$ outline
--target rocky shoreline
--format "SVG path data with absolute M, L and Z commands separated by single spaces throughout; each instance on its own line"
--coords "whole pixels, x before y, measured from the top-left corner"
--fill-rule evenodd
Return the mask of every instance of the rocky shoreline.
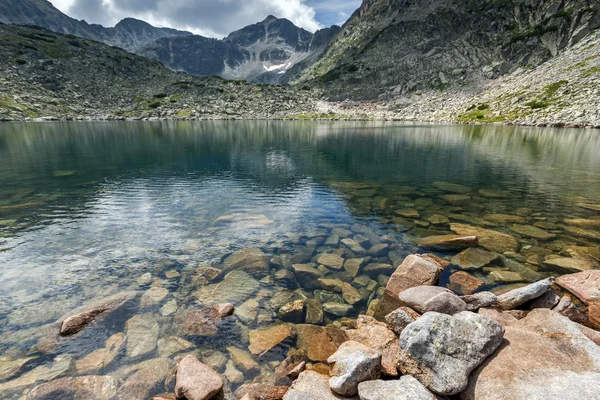
M 156 341 L 159 327 L 150 314 L 139 314 L 127 321 L 125 333 L 117 333 L 109 338 L 104 348 L 74 362 L 79 376 L 60 377 L 73 366 L 71 359 L 58 356 L 50 366 L 39 367 L 14 380 L 0 383 L 0 393 L 8 395 L 39 381 L 47 381 L 24 393 L 24 400 L 45 400 L 63 398 L 108 400 L 112 399 L 193 400 L 226 399 L 259 400 L 355 399 L 366 400 L 406 399 L 460 399 L 464 400 L 513 399 L 599 399 L 600 385 L 600 270 L 589 270 L 518 286 L 497 292 L 476 292 L 472 277 L 452 280 L 459 293 L 437 285 L 451 263 L 432 254 L 415 254 L 407 257 L 395 270 L 387 282 L 383 296 L 370 302 L 368 312 L 355 318 L 344 318 L 328 326 L 318 326 L 324 312 L 345 316 L 341 303 L 314 304 L 307 298 L 281 305 L 278 316 L 282 323 L 248 331 L 248 348 L 228 347 L 229 358 L 217 353 L 200 361 L 194 345 L 183 338 L 192 336 L 219 337 L 234 318 L 245 320 L 248 304 L 223 303 L 176 314 L 177 335 Z M 62 343 L 78 336 L 132 301 L 139 301 L 141 308 L 160 303 L 169 292 L 165 289 L 154 287 L 145 292 L 123 292 L 68 313 L 53 324 L 37 346 L 40 351 L 50 353 Z M 262 275 L 267 261 L 260 250 L 248 249 L 233 255 L 226 261 L 231 272 L 223 279 L 243 283 L 243 274 Z M 157 345 L 160 357 L 147 360 L 118 374 L 97 375 L 93 373 L 107 367 L 123 354 L 135 358 L 153 351 Z M 313 285 L 336 286 L 334 281 L 321 278 L 317 270 L 307 265 L 294 264 L 294 277 L 306 287 Z M 17 375 L 32 358 L 15 360 L 3 359 L 0 365 L 1 380 Z M 444 246 L 467 248 L 464 252 L 475 253 L 476 237 L 463 236 L 444 239 Z M 206 282 L 218 282 L 223 271 L 205 266 L 197 272 Z M 347 283 L 339 289 L 345 301 L 351 304 L 361 299 L 361 294 Z M 318 262 L 332 269 L 344 262 L 338 255 L 323 253 Z M 161 309 L 163 316 L 170 313 L 167 302 Z M 284 361 L 276 361 L 272 355 L 285 355 Z M 252 383 L 244 382 L 244 376 L 254 376 Z M 248 290 L 247 285 L 235 288 L 236 292 Z M 169 392 L 159 395 L 153 395 L 161 388 Z M 284 279 L 284 274 L 276 273 L 276 279 Z

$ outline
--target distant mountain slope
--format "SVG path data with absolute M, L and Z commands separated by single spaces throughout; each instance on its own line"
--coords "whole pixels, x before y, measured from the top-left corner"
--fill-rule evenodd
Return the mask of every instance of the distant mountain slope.
M 381 99 L 405 98 L 420 91 L 435 90 L 444 91 L 453 88 L 484 85 L 489 81 L 522 68 L 532 68 L 555 56 L 565 49 L 575 44 L 600 26 L 599 2 L 595 0 L 365 0 L 333 40 L 325 54 L 295 82 L 310 82 L 324 89 L 331 99 Z
M 123 20 L 113 28 L 106 28 L 99 25 L 89 24 L 84 21 L 79 21 L 69 17 L 54 7 L 48 0 L 0 0 L 0 22 L 8 24 L 33 25 L 42 27 L 59 33 L 70 34 L 84 38 L 99 41 L 134 52 L 151 42 L 161 38 L 179 36 L 190 36 L 192 33 L 165 28 L 157 28 L 145 22 L 130 18 Z
M 51 32 L 43 28 L 0 24 L 0 121 L 51 116 L 59 118 L 263 118 L 300 113 L 312 113 L 315 109 L 314 94 L 307 91 L 297 91 L 292 88 L 272 85 L 253 85 L 237 81 L 229 81 L 219 78 L 201 78 L 170 70 L 160 63 L 99 42 Z
M 145 56 L 156 59 L 172 69 L 185 71 L 198 76 L 216 75 L 229 79 L 240 79 L 265 83 L 279 83 L 282 76 L 293 67 L 297 65 L 311 66 L 324 51 L 329 42 L 340 29 L 336 26 L 321 30 L 314 34 L 296 26 L 290 21 L 269 16 L 262 22 L 248 26 L 232 33 L 223 40 L 210 39 L 199 36 L 179 37 L 160 39 L 150 44 L 139 53 Z

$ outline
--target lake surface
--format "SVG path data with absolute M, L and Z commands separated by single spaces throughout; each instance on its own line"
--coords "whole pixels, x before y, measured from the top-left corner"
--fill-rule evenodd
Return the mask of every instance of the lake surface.
M 417 244 L 420 238 L 453 233 L 467 225 L 512 235 L 518 245 L 503 252 L 504 260 L 469 272 L 482 281 L 479 290 L 499 290 L 545 277 L 598 267 L 600 236 L 600 135 L 598 131 L 488 126 L 450 126 L 386 123 L 304 122 L 201 122 L 19 124 L 0 124 L 0 395 L 14 399 L 37 384 L 65 375 L 111 374 L 124 382 L 147 361 L 193 351 L 223 373 L 233 347 L 247 351 L 248 331 L 281 323 L 278 312 L 283 305 L 301 299 L 327 305 L 320 324 L 338 326 L 366 310 L 370 301 L 380 296 L 387 278 L 406 255 L 422 251 Z M 117 311 L 69 339 L 48 340 L 55 320 L 94 301 L 132 290 L 140 294 Z M 230 300 L 239 310 L 223 321 L 216 335 L 195 334 L 184 326 L 187 313 Z M 339 280 L 318 288 L 295 279 L 292 264 L 311 264 L 327 279 Z M 261 369 L 245 372 L 244 380 L 271 373 L 288 349 L 284 346 L 264 357 L 254 357 Z M 354 274 L 335 264 L 326 267 L 317 263 L 322 253 L 336 253 L 344 259 L 362 259 L 361 270 Z M 108 363 L 104 356 L 105 341 L 123 331 L 128 345 Z M 352 305 L 338 293 L 341 282 L 349 282 L 363 299 Z M 575 258 L 581 263 L 553 265 L 552 258 Z M 453 265 L 441 280 L 443 285 L 460 266 Z M 389 266 L 366 273 L 366 266 L 381 263 Z M 152 393 L 169 391 L 168 385 L 156 384 Z M 214 267 L 226 273 L 215 277 L 206 267 Z M 458 251 L 436 254 L 451 259 Z M 141 342 L 139 350 L 129 348 Z

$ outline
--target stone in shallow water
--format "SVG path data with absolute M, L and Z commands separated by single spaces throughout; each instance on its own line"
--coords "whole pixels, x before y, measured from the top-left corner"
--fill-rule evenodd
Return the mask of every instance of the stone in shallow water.
M 356 241 L 353 239 L 347 238 L 340 241 L 353 252 L 358 255 L 361 255 L 366 254 L 366 250 Z
M 90 323 L 101 316 L 105 317 L 122 307 L 123 305 L 137 296 L 138 292 L 132 291 L 130 292 L 124 292 L 96 301 L 91 304 L 73 312 L 66 316 L 59 319 L 60 325 L 60 334 L 63 336 L 68 336 L 77 333 Z
M 260 368 L 258 364 L 254 359 L 250 353 L 246 351 L 232 346 L 226 348 L 229 354 L 231 359 L 235 365 L 238 369 L 245 373 L 253 373 L 257 372 Z
M 335 270 L 342 270 L 344 262 L 344 258 L 343 258 L 337 254 L 323 253 L 317 259 L 318 263 Z
M 356 277 L 359 273 L 361 268 L 364 263 L 365 259 L 363 258 L 356 258 L 354 259 L 350 259 L 346 260 L 344 264 L 344 268 L 352 278 Z
M 463 312 L 452 316 L 431 312 L 424 315 L 405 329 L 400 336 L 399 368 L 404 375 L 412 375 L 431 391 L 444 395 L 449 395 L 460 393 L 467 385 L 470 372 L 479 365 L 501 345 L 505 328 L 496 322 L 480 315 L 469 312 Z
M 406 218 L 415 219 L 421 218 L 420 217 L 420 213 L 415 209 L 403 209 L 399 210 L 396 210 L 395 213 L 396 214 Z
M 198 336 L 200 337 L 213 336 L 218 333 L 219 323 L 219 319 L 217 311 L 213 307 L 200 310 L 188 310 L 179 312 L 174 319 L 174 323 L 177 334 L 184 336 Z
M 342 344 L 334 354 L 328 358 L 328 362 L 330 365 L 330 375 L 332 376 L 329 381 L 330 388 L 337 393 L 346 396 L 353 396 L 358 394 L 358 384 L 362 382 L 378 379 L 380 375 L 381 363 L 381 353 L 370 348 L 360 343 L 351 340 Z
M 229 360 L 226 365 L 226 369 L 225 370 L 224 375 L 230 383 L 235 384 L 239 384 L 243 382 L 244 381 L 244 377 L 243 373 L 238 370 L 233 362 L 234 361 Z
M 499 190 L 493 189 L 480 189 L 478 193 L 482 196 L 488 198 L 498 198 L 498 199 L 507 197 L 505 193 Z
M 260 283 L 250 275 L 243 271 L 233 271 L 225 276 L 224 280 L 218 284 L 205 286 L 193 294 L 201 301 L 210 304 L 223 303 L 227 303 L 240 304 L 251 297 L 260 288 Z
M 479 245 L 487 250 L 501 253 L 506 252 L 516 252 L 519 248 L 519 243 L 515 237 L 497 231 L 474 227 L 467 225 L 453 223 L 450 227 L 452 231 L 460 235 L 477 236 Z
M 342 292 L 342 290 L 344 282 L 339 279 L 332 279 L 320 278 L 318 281 L 321 288 L 328 291 L 340 293 Z
M 75 367 L 78 374 L 82 375 L 97 371 L 103 368 L 104 359 L 107 351 L 103 348 L 92 352 L 85 357 L 75 362 Z
M 426 389 L 418 380 L 411 376 L 403 376 L 399 379 L 394 381 L 375 380 L 363 382 L 358 385 L 358 391 L 361 400 L 436 400 L 433 394 Z
M 305 301 L 306 305 L 306 311 L 305 322 L 309 324 L 320 325 L 323 321 L 324 316 L 321 304 L 318 300 L 312 299 L 308 299 Z
M 305 313 L 305 300 L 297 300 L 281 307 L 278 312 L 278 318 L 283 321 L 287 322 L 300 323 L 304 321 Z
M 566 228 L 565 226 L 565 231 L 577 237 L 579 237 L 596 241 L 600 241 L 600 232 L 593 231 L 571 226 L 567 226 Z
M 441 199 L 445 201 L 454 206 L 460 206 L 465 205 L 471 202 L 471 197 L 467 195 L 455 194 L 451 194 L 453 195 L 444 195 L 440 196 Z
M 462 294 L 469 295 L 475 292 L 485 284 L 483 281 L 475 277 L 464 271 L 458 271 L 450 276 L 449 281 L 448 287 L 455 292 Z
M 596 270 L 592 271 L 587 271 L 574 274 L 561 276 L 556 279 L 556 284 L 567 290 L 579 298 L 584 304 L 589 305 L 592 300 L 600 298 L 600 270 Z
M 296 335 L 292 325 L 287 324 L 283 324 L 267 329 L 254 330 L 249 333 L 250 344 L 249 347 L 250 352 L 255 355 L 262 355 L 285 342 L 290 340 Z
M 473 247 L 465 250 L 453 257 L 451 261 L 454 264 L 459 266 L 463 269 L 470 270 L 479 269 L 495 261 L 499 258 L 499 254 L 492 253 L 480 248 Z
M 432 224 L 437 226 L 446 225 L 449 223 L 449 219 L 445 215 L 435 214 L 428 218 L 428 221 Z
M 509 223 L 518 224 L 525 224 L 526 220 L 524 217 L 516 215 L 506 214 L 489 214 L 484 216 L 485 220 L 499 224 L 505 224 Z
M 178 307 L 177 301 L 174 298 L 163 305 L 160 310 L 160 314 L 163 316 L 169 316 L 173 314 L 177 311 Z
M 440 190 L 448 192 L 455 193 L 463 194 L 471 192 L 472 190 L 471 188 L 463 185 L 446 182 L 433 182 L 432 186 Z
M 522 276 L 515 272 L 501 269 L 495 269 L 489 273 L 488 277 L 495 282 L 508 283 L 522 282 L 526 280 Z
M 159 326 L 157 322 L 151 314 L 135 315 L 126 322 L 126 327 L 125 331 L 126 337 L 126 350 L 127 356 L 132 358 L 144 355 L 152 352 L 156 348 L 159 331 Z
M 363 269 L 363 273 L 370 276 L 374 277 L 378 276 L 382 274 L 386 275 L 394 271 L 394 267 L 390 264 L 380 263 L 371 263 L 364 267 Z
M 58 379 L 41 385 L 32 390 L 27 397 L 28 400 L 71 399 L 76 400 L 112 400 L 117 391 L 117 382 L 112 376 L 82 376 L 80 377 L 70 377 Z
M 223 269 L 226 273 L 232 271 L 243 271 L 259 279 L 269 274 L 269 256 L 259 249 L 251 248 L 245 248 L 247 249 L 242 249 L 235 252 L 225 259 L 223 263 Z
M 550 310 L 544 309 L 532 310 L 524 319 L 514 322 L 506 328 L 503 345 L 471 375 L 467 389 L 461 395 L 462 400 L 553 400 L 576 399 L 596 399 L 600 390 L 600 347 L 595 344 L 582 333 L 579 325 Z
M 510 310 L 518 307 L 526 302 L 537 298 L 543 295 L 550 289 L 554 282 L 554 278 L 549 278 L 524 287 L 513 290 L 499 296 L 498 297 L 498 301 L 499 307 L 503 310 Z
M 523 236 L 530 237 L 540 241 L 547 241 L 552 239 L 557 236 L 544 230 L 530 225 L 522 225 L 514 224 L 509 228 L 513 231 Z
M 304 289 L 312 290 L 320 287 L 319 280 L 322 276 L 321 272 L 315 268 L 305 264 L 294 264 L 292 268 L 293 268 L 294 274 Z
M 202 363 L 194 355 L 188 355 L 181 360 L 178 365 L 176 376 L 175 395 L 179 398 L 184 398 L 188 400 L 209 400 L 223 390 L 223 382 L 221 377 L 210 367 Z
M 478 240 L 476 236 L 447 235 L 442 235 L 440 236 L 433 236 L 424 238 L 419 240 L 418 244 L 420 248 L 431 250 L 438 250 L 442 251 L 449 250 L 459 250 L 471 247 L 476 247 L 478 243 Z
M 6 380 L 12 377 L 18 373 L 25 365 L 31 361 L 36 359 L 36 357 L 31 357 L 21 358 L 15 360 L 3 355 L 0 359 L 0 381 Z
M 598 268 L 600 265 L 599 263 L 592 260 L 587 259 L 567 258 L 551 258 L 543 261 L 544 265 L 551 268 L 551 269 L 555 269 L 561 272 L 572 273 L 591 270 Z
M 322 307 L 325 312 L 339 317 L 344 317 L 348 315 L 352 311 L 353 307 L 352 305 L 340 303 L 333 302 L 323 303 Z
M 126 337 L 124 333 L 120 332 L 113 335 L 106 341 L 105 346 L 105 353 L 103 362 L 103 366 L 106 368 L 118 357 L 125 348 L 126 342 Z
M 340 345 L 348 339 L 347 334 L 342 330 L 334 328 L 328 328 L 311 325 L 302 324 L 296 326 L 297 338 L 297 348 L 305 351 L 309 360 L 316 362 L 325 362 L 337 349 Z
M 576 226 L 582 228 L 600 228 L 600 219 L 565 219 L 564 222 L 565 224 L 570 225 Z
M 189 350 L 195 347 L 192 343 L 186 340 L 176 336 L 172 336 L 168 337 L 159 339 L 157 343 L 158 347 L 158 351 L 161 357 L 165 358 L 169 358 L 175 354 Z
M 142 295 L 140 303 L 141 307 L 148 307 L 160 303 L 169 293 L 168 289 L 159 287 L 153 287 L 148 290 Z
M 363 296 L 360 293 L 360 292 L 351 285 L 345 282 L 342 288 L 342 296 L 345 302 L 346 301 L 348 304 L 353 305 L 359 303 L 364 300 Z
M 594 211 L 600 211 L 600 204 L 579 203 L 578 203 L 577 202 L 576 206 L 582 208 Z

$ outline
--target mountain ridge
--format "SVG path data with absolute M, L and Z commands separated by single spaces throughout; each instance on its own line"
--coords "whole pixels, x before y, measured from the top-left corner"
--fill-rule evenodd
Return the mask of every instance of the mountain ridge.
M 0 22 L 6 24 L 33 25 L 42 27 L 58 33 L 69 34 L 87 39 L 95 40 L 133 52 L 153 41 L 160 38 L 174 36 L 185 36 L 192 35 L 192 33 L 168 28 L 157 28 L 143 21 L 132 18 L 126 18 L 119 22 L 115 27 L 109 28 L 96 24 L 89 24 L 85 21 L 80 21 L 70 17 L 63 13 L 46 0 L 1 0 L 0 5 Z M 131 29 L 134 25 L 138 29 Z

